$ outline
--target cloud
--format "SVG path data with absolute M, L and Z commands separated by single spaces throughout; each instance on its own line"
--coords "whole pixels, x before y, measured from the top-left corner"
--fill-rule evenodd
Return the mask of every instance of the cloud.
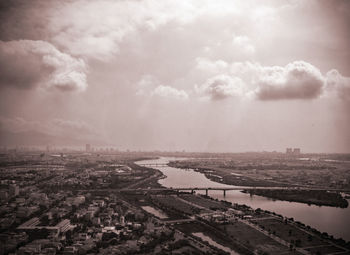
M 95 1 L 78 0 L 78 1 L 66 3 L 50 17 L 49 29 L 53 35 L 52 41 L 63 47 L 73 54 L 103 61 L 108 61 L 120 51 L 120 45 L 126 37 L 135 32 L 140 31 L 154 31 L 160 26 L 172 21 L 182 24 L 187 22 L 193 18 L 196 7 L 191 3 L 184 2 L 160 1 L 149 0 L 141 1 L 113 1 L 109 0 Z
M 345 77 L 340 74 L 338 70 L 333 69 L 326 73 L 326 89 L 328 93 L 331 93 L 335 91 L 338 97 L 344 100 L 349 100 L 350 102 L 350 77 Z
M 195 85 L 195 90 L 199 95 L 208 97 L 214 100 L 219 100 L 234 96 L 265 101 L 282 100 L 297 100 L 295 99 L 307 100 L 316 99 L 322 96 L 328 96 L 337 97 L 343 100 L 350 100 L 350 77 L 343 76 L 335 69 L 331 70 L 323 75 L 318 68 L 304 61 L 295 61 L 290 63 L 285 66 L 264 66 L 256 62 L 235 62 L 229 63 L 222 60 L 212 60 L 204 58 L 197 58 L 193 69 L 191 75 L 195 77 L 201 77 L 201 75 L 211 75 L 201 86 Z
M 137 84 L 137 89 L 136 94 L 138 95 L 149 96 L 155 96 L 159 97 L 177 99 L 186 100 L 190 97 L 189 96 L 187 92 L 183 90 L 175 88 L 176 87 L 162 85 L 159 80 L 155 77 L 151 75 L 144 75 L 141 79 Z
M 83 121 L 79 120 L 49 119 L 51 120 L 31 120 L 19 117 L 6 117 L 0 116 L 0 144 L 9 146 L 20 145 L 27 145 L 31 146 L 36 145 L 46 145 L 51 144 L 67 146 L 80 146 L 85 143 L 102 144 L 106 144 L 102 135 L 92 126 Z
M 255 48 L 252 42 L 249 37 L 240 35 L 242 36 L 234 36 L 232 44 L 243 52 L 248 55 L 254 54 L 255 52 Z
M 228 66 L 227 62 L 226 62 L 222 60 L 218 60 L 212 61 L 208 59 L 199 57 L 199 58 L 196 59 L 196 69 L 207 72 L 214 72 L 212 73 L 220 72 L 224 71 Z
M 182 99 L 184 100 L 188 99 L 189 96 L 188 95 L 184 90 L 179 90 L 173 87 L 161 85 L 160 85 L 154 89 L 152 93 L 152 95 L 156 95 L 161 97 L 168 98 Z
M 16 133 L 31 131 L 39 132 L 48 135 L 54 136 L 81 137 L 79 138 L 88 137 L 95 137 L 97 134 L 96 130 L 90 125 L 85 122 L 77 120 L 73 120 L 53 119 L 45 121 L 28 120 L 20 117 L 7 118 L 5 117 L 0 117 L 0 129 L 11 132 Z
M 200 86 L 195 85 L 195 89 L 198 94 L 202 95 L 207 96 L 212 100 L 220 100 L 225 99 L 231 97 L 240 97 L 244 95 L 244 83 L 240 78 L 227 75 L 218 75 L 208 79 L 208 80 Z
M 154 76 L 150 75 L 144 75 L 137 84 L 137 88 L 136 95 L 145 95 L 149 94 L 149 90 L 150 91 L 158 84 L 159 86 L 159 82 Z
M 258 85 L 259 86 L 256 92 L 257 98 L 261 100 L 269 100 L 292 99 L 313 99 L 318 97 L 322 94 L 322 90 L 324 83 L 324 77 L 318 69 L 312 65 L 303 61 L 297 61 L 289 64 L 284 67 L 275 67 L 263 68 L 262 72 L 259 78 Z
M 10 41 L 6 42 L 0 41 L 0 86 L 7 87 L 13 87 L 23 89 L 30 89 L 38 86 L 45 89 L 56 89 L 62 91 L 71 91 L 75 90 L 82 91 L 87 88 L 86 74 L 87 70 L 85 63 L 82 59 L 76 58 L 60 51 L 50 43 L 44 41 L 22 40 Z

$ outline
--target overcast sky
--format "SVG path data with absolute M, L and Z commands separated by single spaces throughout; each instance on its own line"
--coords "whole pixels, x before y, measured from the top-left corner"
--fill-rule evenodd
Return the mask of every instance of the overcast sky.
M 350 1 L 266 1 L 146 0 L 105 0 L 23 1 L 1 1 L 0 8 L 0 136 L 2 145 L 40 144 L 79 145 L 83 147 L 85 143 L 113 145 L 120 149 L 208 151 L 227 152 L 274 150 L 284 151 L 286 147 L 300 147 L 303 152 L 350 152 Z

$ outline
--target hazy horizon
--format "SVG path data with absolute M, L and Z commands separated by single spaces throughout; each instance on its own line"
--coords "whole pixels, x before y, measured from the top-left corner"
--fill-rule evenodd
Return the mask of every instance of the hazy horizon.
M 0 2 L 0 146 L 71 146 L 84 148 L 86 142 L 98 147 L 114 147 L 122 150 L 216 152 L 283 151 L 288 147 L 301 148 L 301 152 L 330 153 L 350 153 L 350 2 L 342 0 L 279 1 L 275 0 L 255 1 L 157 1 L 153 0 L 95 1 L 77 0 L 31 1 L 15 0 Z

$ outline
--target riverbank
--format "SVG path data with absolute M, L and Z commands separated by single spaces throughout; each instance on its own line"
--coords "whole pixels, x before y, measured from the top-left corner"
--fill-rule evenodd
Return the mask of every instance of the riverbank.
M 344 208 L 348 208 L 348 201 L 342 197 L 339 193 L 325 191 L 309 190 L 244 190 L 243 193 L 248 193 L 252 195 L 257 195 L 280 200 L 286 201 L 297 202 L 322 206 L 330 206 Z
M 332 236 L 350 241 L 350 229 L 348 228 L 350 213 L 350 207 L 345 208 L 326 206 L 319 206 L 302 203 L 275 200 L 261 196 L 251 196 L 248 194 L 237 191 L 228 191 L 224 197 L 222 191 L 217 191 L 213 190 L 209 192 L 209 196 L 216 199 L 228 201 L 234 203 L 247 205 L 255 209 L 262 208 L 260 209 L 272 211 L 289 218 L 293 218 L 298 221 L 324 232 L 328 233 Z M 216 182 L 207 178 L 204 174 L 194 170 L 194 167 L 185 169 L 185 170 L 177 168 L 164 166 L 156 168 L 168 177 L 159 180 L 159 183 L 165 187 L 171 188 L 172 187 L 227 187 L 227 185 L 222 183 Z M 140 163 L 164 164 L 168 164 L 170 160 L 176 160 L 173 158 L 160 158 L 159 160 L 145 161 Z M 205 192 L 197 192 L 200 193 L 205 194 Z
M 343 208 L 348 208 L 348 203 L 346 199 L 342 197 L 339 193 L 329 192 L 325 190 L 321 191 L 313 190 L 309 190 L 311 191 L 292 189 L 294 190 L 259 190 L 245 191 L 245 193 L 249 193 L 252 195 L 257 195 L 278 200 L 284 201 L 305 203 L 310 205 L 327 206 Z M 278 183 L 267 180 L 255 180 L 251 178 L 247 177 L 243 175 L 237 175 L 233 174 L 225 175 L 220 169 L 216 169 L 199 167 L 192 170 L 204 174 L 206 178 L 214 182 L 219 183 L 230 185 L 241 186 L 267 187 L 271 186 L 272 187 L 277 186 L 281 187 L 286 186 L 293 186 L 288 184 L 282 183 Z M 173 161 L 168 164 L 169 166 L 184 169 L 189 169 L 187 165 L 180 161 Z
M 271 180 L 261 179 L 254 179 L 241 174 L 237 174 L 229 173 L 227 169 L 221 169 L 202 167 L 193 167 L 185 161 L 169 161 L 168 166 L 176 168 L 185 169 L 192 169 L 197 172 L 204 174 L 206 178 L 212 181 L 224 184 L 238 186 L 248 186 L 261 187 L 278 186 L 282 187 L 283 186 L 296 186 L 286 183 L 280 182 L 276 182 Z
M 308 251 L 312 254 L 330 254 L 341 252 L 348 254 L 350 247 L 350 243 L 340 239 L 336 239 L 327 233 L 323 233 L 291 218 L 287 218 L 270 211 L 259 209 L 254 209 L 248 206 L 236 204 L 225 201 L 220 201 L 204 195 L 199 195 L 187 193 L 177 193 L 170 190 L 170 193 L 158 192 L 154 192 L 146 194 L 142 191 L 137 191 L 123 193 L 123 197 L 128 201 L 138 207 L 145 208 L 151 208 L 161 212 L 167 217 L 161 217 L 153 211 L 145 210 L 148 214 L 155 215 L 160 221 L 189 236 L 193 239 L 210 246 L 214 249 L 215 247 L 233 254 L 253 254 L 257 251 L 261 254 L 269 254 L 273 255 L 284 254 L 307 254 Z M 327 253 L 323 253 L 325 247 L 327 247 Z M 198 238 L 198 232 L 202 235 Z M 223 254 L 223 252 L 218 252 L 218 254 Z M 231 253 L 228 249 L 232 249 Z

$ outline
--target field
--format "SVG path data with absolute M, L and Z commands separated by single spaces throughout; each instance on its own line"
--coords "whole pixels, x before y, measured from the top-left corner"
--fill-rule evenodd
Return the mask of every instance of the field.
M 180 197 L 185 200 L 200 206 L 210 209 L 214 210 L 218 209 L 225 210 L 228 208 L 225 205 L 217 201 L 212 200 L 204 198 L 198 195 L 181 195 Z
M 317 254 L 317 252 L 322 252 L 319 254 L 327 254 L 339 252 L 344 250 L 337 247 L 326 241 L 322 240 L 318 237 L 299 228 L 290 223 L 286 224 L 282 220 L 275 218 L 277 219 L 252 220 L 252 222 L 258 225 L 258 226 L 280 238 L 291 243 L 297 247 L 300 247 L 312 253 L 310 254 Z
M 243 255 L 248 254 L 252 254 L 253 249 L 248 249 L 245 245 L 241 245 L 241 244 L 233 240 L 223 232 L 219 230 L 213 228 L 207 225 L 199 223 L 188 223 L 186 224 L 179 224 L 175 226 L 178 229 L 182 232 L 188 235 L 191 235 L 192 233 L 196 233 L 200 232 L 214 240 L 216 242 L 222 245 L 230 248 L 233 250 L 237 251 L 238 253 Z
M 153 201 L 162 209 L 166 211 L 170 210 L 174 211 L 188 215 L 191 215 L 203 212 L 206 210 L 193 205 L 190 204 L 192 203 L 187 203 L 181 199 L 177 199 L 176 196 L 172 196 L 172 197 L 160 195 L 155 195 L 157 196 L 152 196 Z
M 254 247 L 259 250 L 265 252 L 269 254 L 288 254 L 289 248 L 280 244 L 276 241 L 275 241 L 264 234 L 259 232 L 251 227 L 241 222 L 237 221 L 237 222 L 226 225 L 221 226 L 222 229 L 227 232 L 230 237 L 240 243 L 252 248 Z M 292 254 L 299 254 L 295 253 L 289 252 Z

